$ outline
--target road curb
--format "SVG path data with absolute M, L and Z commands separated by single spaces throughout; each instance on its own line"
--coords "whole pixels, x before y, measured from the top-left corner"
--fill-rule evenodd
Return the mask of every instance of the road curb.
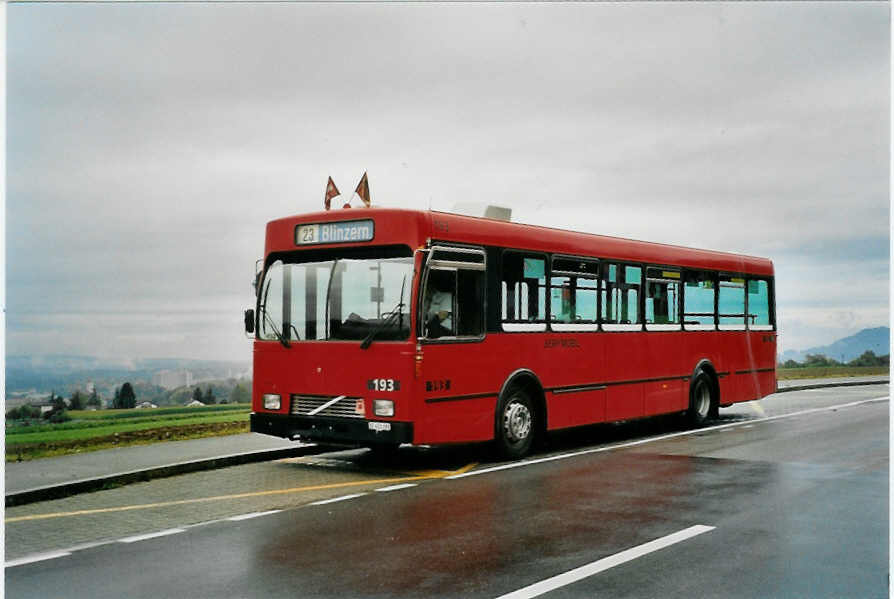
M 332 451 L 332 447 L 308 444 L 297 447 L 271 450 L 262 450 L 178 463 L 151 468 L 118 473 L 112 475 L 79 480 L 65 483 L 34 488 L 6 494 L 5 503 L 6 508 L 42 501 L 61 498 L 102 489 L 188 473 L 215 469 L 244 464 L 317 454 L 326 451 Z
M 781 387 L 777 387 L 776 393 L 781 393 L 794 391 L 816 389 L 823 388 L 838 387 L 859 386 L 866 385 L 889 384 L 889 379 L 884 380 L 860 381 L 849 382 L 827 383 L 820 383 L 804 385 Z

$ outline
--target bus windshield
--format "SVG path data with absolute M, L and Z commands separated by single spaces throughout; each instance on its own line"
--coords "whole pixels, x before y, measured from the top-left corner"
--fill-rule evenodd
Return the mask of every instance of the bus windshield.
M 307 340 L 363 340 L 374 331 L 376 340 L 403 340 L 409 337 L 409 299 L 412 287 L 413 257 L 400 258 L 342 259 L 318 262 L 294 263 L 278 259 L 267 268 L 260 290 L 258 313 L 258 338 L 264 340 L 296 341 Z

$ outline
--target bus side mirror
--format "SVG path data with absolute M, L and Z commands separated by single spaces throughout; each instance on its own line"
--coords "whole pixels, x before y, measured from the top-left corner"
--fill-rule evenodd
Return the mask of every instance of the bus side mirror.
M 255 331 L 255 313 L 253 309 L 249 309 L 244 311 L 244 320 L 245 332 L 248 334 L 253 334 Z
M 255 264 L 255 273 L 254 278 L 252 283 L 254 290 L 256 298 L 259 290 L 260 281 L 262 274 L 262 259 L 258 259 Z

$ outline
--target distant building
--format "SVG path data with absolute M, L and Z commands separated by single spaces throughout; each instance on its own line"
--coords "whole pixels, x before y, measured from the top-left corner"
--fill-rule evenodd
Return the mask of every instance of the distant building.
M 152 408 L 157 408 L 158 406 L 148 401 L 144 401 L 136 405 L 135 408 L 139 409 Z
M 35 402 L 33 401 L 28 403 L 33 408 L 38 408 L 41 415 L 53 411 L 54 407 L 52 403 L 47 401 L 43 401 Z
M 186 407 L 205 407 L 205 404 L 197 400 L 193 400 L 186 404 Z
M 187 370 L 163 370 L 155 373 L 152 377 L 151 382 L 155 385 L 168 389 L 173 389 L 185 386 L 189 386 L 193 384 L 193 376 L 191 372 Z

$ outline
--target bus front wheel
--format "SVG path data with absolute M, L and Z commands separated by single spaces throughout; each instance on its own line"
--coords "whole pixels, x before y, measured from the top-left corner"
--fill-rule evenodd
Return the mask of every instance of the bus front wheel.
M 689 408 L 686 413 L 689 423 L 693 426 L 701 426 L 708 420 L 711 415 L 714 401 L 712 394 L 712 386 L 710 377 L 705 372 L 701 371 L 696 376 L 690 387 L 690 397 Z
M 517 459 L 527 454 L 531 448 L 536 428 L 536 417 L 531 398 L 525 390 L 520 388 L 514 388 L 509 391 L 501 401 L 497 412 L 496 431 L 496 441 L 498 453 L 506 459 Z

